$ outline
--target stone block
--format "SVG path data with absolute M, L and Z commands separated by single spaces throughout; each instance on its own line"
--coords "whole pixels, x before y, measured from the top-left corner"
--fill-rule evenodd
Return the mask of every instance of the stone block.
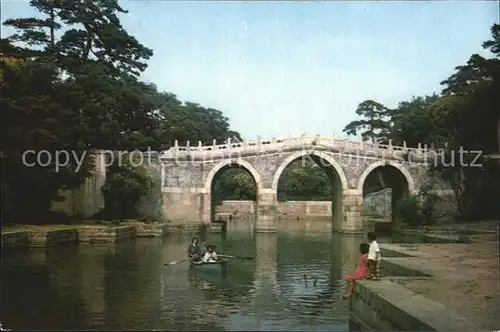
M 275 233 L 277 230 L 277 219 L 273 217 L 267 216 L 259 216 L 256 221 L 255 226 L 255 231 L 258 233 Z
M 29 232 L 27 231 L 15 231 L 3 232 L 2 230 L 1 237 L 2 243 L 2 247 L 25 247 L 29 246 L 30 241 Z
M 220 223 L 212 223 L 210 224 L 205 226 L 205 230 L 209 233 L 211 234 L 216 233 L 214 234 L 222 233 L 224 228 L 224 224 Z
M 107 242 L 116 242 L 121 241 L 126 239 L 135 238 L 137 234 L 135 226 L 115 226 L 117 227 L 109 226 L 93 226 L 88 225 L 77 227 L 78 239 L 79 242 L 88 242 L 92 243 Z
M 140 238 L 147 237 L 163 237 L 168 235 L 169 227 L 167 223 L 146 223 L 138 221 L 127 221 L 126 224 L 134 227 L 136 232 L 136 236 Z
M 77 233 L 76 229 L 65 229 L 49 230 L 41 229 L 39 230 L 32 230 L 28 231 L 29 241 L 29 245 L 32 247 L 43 247 L 52 246 L 60 244 L 75 243 L 77 242 Z
M 196 234 L 200 233 L 204 230 L 205 226 L 205 224 L 198 222 L 196 223 L 186 223 L 182 224 L 180 223 L 176 224 L 172 223 L 168 223 L 168 234 Z

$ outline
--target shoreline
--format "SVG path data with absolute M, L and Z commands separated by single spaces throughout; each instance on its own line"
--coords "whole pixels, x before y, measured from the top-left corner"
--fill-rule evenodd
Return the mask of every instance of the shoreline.
M 355 284 L 355 293 L 349 305 L 352 318 L 366 329 L 448 331 L 495 331 L 499 329 L 496 317 L 500 309 L 499 254 L 498 227 L 496 231 L 484 229 L 471 230 L 470 243 L 404 243 L 380 244 L 383 260 L 383 275 L 380 281 L 361 281 Z M 446 233 L 457 235 L 457 230 L 452 231 L 447 229 Z M 460 229 L 460 233 L 468 230 Z
M 156 222 L 152 223 L 148 223 L 136 220 L 126 220 L 119 223 L 106 222 L 102 221 L 92 221 L 77 223 L 73 225 L 27 225 L 15 224 L 2 228 L 1 235 L 3 248 L 28 247 L 48 247 L 62 244 L 77 243 L 113 243 L 133 238 L 146 238 L 165 237 L 172 234 L 189 234 L 198 233 L 206 231 L 211 232 L 220 232 L 222 228 L 217 225 L 212 225 L 208 226 L 200 223 L 184 225 L 178 224 Z

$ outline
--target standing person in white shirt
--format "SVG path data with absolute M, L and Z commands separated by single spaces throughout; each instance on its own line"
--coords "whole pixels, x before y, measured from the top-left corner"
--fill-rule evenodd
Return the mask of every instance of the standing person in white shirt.
M 212 263 L 217 261 L 217 255 L 214 249 L 214 246 L 210 245 L 208 246 L 207 247 L 207 251 L 204 256 L 203 258 L 203 262 L 206 263 Z
M 376 280 L 380 280 L 381 257 L 379 245 L 376 241 L 376 237 L 375 233 L 371 232 L 367 235 L 370 245 L 368 255 L 369 268 L 370 272 L 369 279 Z

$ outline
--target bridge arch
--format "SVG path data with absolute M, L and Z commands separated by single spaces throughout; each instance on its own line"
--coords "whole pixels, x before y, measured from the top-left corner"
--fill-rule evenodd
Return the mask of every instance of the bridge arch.
M 288 165 L 297 159 L 308 155 L 317 157 L 327 161 L 335 170 L 340 180 L 341 184 L 342 191 L 348 190 L 348 183 L 347 178 L 342 168 L 338 162 L 331 156 L 323 152 L 319 151 L 297 151 L 285 159 L 278 168 L 273 178 L 272 185 L 272 189 L 277 192 L 278 188 L 278 183 L 281 175 Z
M 406 180 L 408 185 L 408 190 L 411 195 L 415 195 L 417 192 L 415 187 L 415 183 L 411 175 L 408 170 L 404 167 L 402 163 L 397 162 L 393 161 L 376 161 L 368 166 L 364 171 L 360 177 L 358 182 L 357 189 L 361 192 L 363 191 L 363 187 L 366 179 L 370 173 L 378 167 L 391 166 L 399 170 Z
M 332 229 L 341 229 L 344 218 L 344 208 L 343 197 L 345 192 L 348 188 L 348 183 L 346 175 L 338 162 L 332 156 L 320 151 L 311 150 L 309 151 L 304 150 L 302 151 L 297 151 L 286 158 L 279 166 L 273 177 L 272 186 L 272 190 L 276 195 L 277 199 L 279 194 L 278 191 L 279 180 L 283 172 L 291 163 L 300 158 L 309 157 L 317 158 L 322 160 L 320 167 L 326 172 L 331 182 L 332 187 L 331 208 L 331 222 Z M 317 164 L 317 161 L 313 161 Z
M 230 160 L 225 160 L 220 162 L 216 166 L 211 169 L 206 178 L 204 187 L 205 193 L 211 193 L 212 185 L 214 179 L 218 172 L 225 168 L 231 167 L 232 166 L 237 165 L 243 168 L 251 174 L 255 182 L 256 186 L 257 194 L 261 191 L 261 178 L 259 172 L 248 162 L 242 159 L 238 159 L 234 160 L 228 159 Z

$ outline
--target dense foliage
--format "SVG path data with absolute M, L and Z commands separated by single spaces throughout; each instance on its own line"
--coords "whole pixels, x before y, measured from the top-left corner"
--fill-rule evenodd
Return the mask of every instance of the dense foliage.
M 31 0 L 30 5 L 38 10 L 39 17 L 7 19 L 3 25 L 15 28 L 16 33 L 0 41 L 1 62 L 2 114 L 2 204 L 4 208 L 4 220 L 33 222 L 45 218 L 60 189 L 70 189 L 80 186 L 92 165 L 92 159 L 87 157 L 77 172 L 78 164 L 73 157 L 68 165 L 56 171 L 54 159 L 48 166 L 23 167 L 23 153 L 28 149 L 37 151 L 46 150 L 54 156 L 57 150 L 73 151 L 78 158 L 86 151 L 94 149 L 112 149 L 121 150 L 144 149 L 161 150 L 169 147 L 174 140 L 202 141 L 211 144 L 212 140 L 241 139 L 239 134 L 230 130 L 228 119 L 219 111 L 192 103 L 179 101 L 174 94 L 157 90 L 156 86 L 139 80 L 140 73 L 146 69 L 148 60 L 154 53 L 127 32 L 120 23 L 119 16 L 127 13 L 115 0 L 58 1 L 42 0 Z M 31 154 L 27 160 L 31 165 L 36 156 Z
M 137 217 L 137 204 L 142 196 L 147 194 L 150 189 L 154 186 L 154 179 L 145 166 L 136 166 L 139 162 L 132 160 L 133 165 L 125 158 L 121 164 L 115 163 L 108 167 L 106 181 L 102 188 L 105 200 L 105 209 L 98 214 L 99 218 L 115 220 L 124 218 Z

